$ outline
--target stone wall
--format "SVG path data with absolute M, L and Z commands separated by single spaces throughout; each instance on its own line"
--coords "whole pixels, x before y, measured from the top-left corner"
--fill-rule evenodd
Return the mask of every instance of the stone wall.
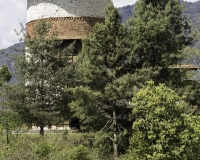
M 92 29 L 97 22 L 103 23 L 104 22 L 104 18 L 83 17 L 61 17 L 59 18 L 47 18 L 43 20 L 47 20 L 45 21 L 50 22 L 51 26 L 50 32 L 55 31 L 58 33 L 58 39 L 82 39 L 83 37 L 88 35 L 92 30 Z M 31 36 L 33 36 L 35 25 L 39 20 L 36 20 L 29 22 L 26 26 L 28 34 Z
M 29 22 L 35 20 L 44 18 L 59 17 L 90 17 L 103 18 L 106 16 L 105 15 L 104 11 L 108 4 L 113 2 L 110 0 L 28 0 L 27 13 L 27 22 Z

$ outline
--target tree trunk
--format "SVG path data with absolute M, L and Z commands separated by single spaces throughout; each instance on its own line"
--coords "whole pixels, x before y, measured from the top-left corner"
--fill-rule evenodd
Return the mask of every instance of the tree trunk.
M 5 123 L 7 124 L 5 124 L 6 136 L 6 145 L 10 144 L 9 143 L 9 128 L 8 121 L 7 119 Z
M 44 126 L 40 126 L 40 135 L 43 136 L 44 136 Z
M 117 109 L 113 108 L 113 129 L 114 127 L 113 136 L 113 152 L 114 160 L 117 160 L 118 156 L 117 143 L 117 121 L 116 110 Z

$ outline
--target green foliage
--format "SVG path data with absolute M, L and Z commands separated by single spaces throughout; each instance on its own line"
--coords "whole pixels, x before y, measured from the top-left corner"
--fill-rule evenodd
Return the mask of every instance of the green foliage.
M 7 66 L 6 65 L 2 65 L 0 69 L 0 87 L 2 87 L 2 86 L 5 82 L 9 82 L 12 76 L 11 75 L 10 71 L 9 71 Z
M 114 6 L 110 5 L 106 11 L 107 16 L 104 23 L 96 24 L 88 38 L 83 39 L 83 48 L 81 52 L 78 56 L 78 59 L 76 67 L 77 74 L 79 75 L 80 86 L 72 89 L 73 90 L 74 100 L 70 105 L 70 107 L 76 117 L 80 118 L 83 128 L 80 129 L 87 130 L 98 130 L 102 129 L 107 122 L 112 116 L 112 112 L 114 108 L 116 108 L 119 113 L 116 114 L 121 114 L 123 109 L 127 104 L 123 103 L 117 103 L 118 100 L 123 99 L 130 99 L 130 95 L 126 94 L 125 88 L 131 90 L 131 87 L 127 85 L 131 77 L 127 69 L 129 63 L 127 59 L 128 55 L 125 38 L 126 34 L 126 28 L 120 24 L 121 18 L 118 11 Z M 119 108 L 122 110 L 118 110 Z M 110 128 L 109 126 L 106 127 Z
M 11 78 L 11 73 L 9 71 L 7 66 L 6 65 L 2 65 L 4 66 L 1 66 L 0 71 L 0 83 L 2 84 L 4 82 L 9 82 Z
M 79 118 L 81 121 L 81 130 L 90 132 L 95 130 L 99 130 L 105 123 L 105 121 L 109 118 L 106 118 L 106 115 L 104 111 L 96 108 L 95 110 L 95 106 L 100 107 L 101 107 L 101 92 L 96 91 L 96 92 L 87 87 L 85 87 L 79 86 L 81 87 L 76 87 L 72 89 L 72 92 L 75 96 L 76 101 L 72 101 L 70 104 L 71 111 L 73 114 L 73 116 Z M 95 121 L 95 126 L 94 124 Z
M 58 151 L 59 147 L 59 144 L 54 142 L 58 141 L 58 139 L 53 136 L 46 137 L 42 137 L 42 138 L 35 135 L 29 134 L 30 135 L 24 134 L 18 138 L 18 139 L 10 141 L 10 144 L 6 146 L 2 145 L 1 144 L 0 155 L 0 159 L 6 159 L 10 160 L 17 159 L 23 160 L 30 159 L 38 160 L 57 159 L 56 157 L 53 157 L 53 155 L 56 155 Z M 59 160 L 61 158 L 57 156 Z M 0 142 L 1 143 L 2 143 L 2 139 Z M 60 139 L 59 142 L 60 143 L 61 143 Z
M 50 126 L 54 124 L 57 124 L 65 119 L 69 116 L 69 109 L 67 105 L 71 97 L 68 93 L 64 93 L 63 87 L 70 86 L 74 83 L 72 79 L 73 77 L 73 64 L 70 65 L 68 62 L 70 60 L 69 55 L 72 55 L 74 51 L 74 42 L 62 49 L 63 41 L 56 39 L 56 33 L 49 34 L 50 26 L 51 25 L 44 21 L 39 21 L 36 25 L 34 29 L 34 36 L 31 37 L 27 34 L 25 41 L 27 47 L 23 54 L 17 55 L 14 57 L 15 67 L 15 72 L 17 80 L 17 84 L 6 86 L 3 90 L 2 95 L 4 98 L 2 105 L 7 108 L 12 109 L 18 112 L 22 117 L 24 121 L 40 127 L 41 129 L 41 134 L 43 134 L 43 130 L 44 126 Z
M 182 10 L 183 8 L 178 0 L 163 0 L 159 1 L 147 0 L 139 0 L 135 6 L 133 17 L 127 22 L 127 26 L 129 30 L 128 40 L 130 43 L 131 59 L 133 64 L 137 69 L 135 73 L 136 81 L 141 80 L 144 84 L 146 80 L 152 79 L 158 84 L 159 82 L 176 84 L 180 83 L 180 77 L 184 74 L 179 71 L 168 68 L 172 65 L 178 64 L 183 58 L 182 50 L 185 45 L 191 44 L 190 29 L 187 21 L 183 15 L 182 17 Z
M 1 122 L 6 121 L 4 120 L 8 121 L 10 128 L 10 129 L 14 131 L 18 127 L 22 126 L 23 123 L 21 118 L 16 112 L 12 111 L 10 111 L 2 110 L 1 112 L 0 110 L 0 114 Z M 2 122 L 1 124 L 3 124 Z
M 199 105 L 200 107 L 200 101 L 199 97 L 200 93 L 199 77 L 200 77 L 199 73 L 199 69 L 196 69 L 190 70 L 188 68 L 187 73 L 187 80 L 186 80 L 181 84 L 181 88 L 179 89 L 179 93 L 186 96 L 186 100 L 189 102 L 190 102 L 191 107 L 189 107 L 187 112 L 198 115 L 200 114 L 200 110 Z M 186 57 L 183 63 L 192 65 L 196 67 L 199 67 L 200 63 L 199 62 L 200 58 L 199 51 L 199 46 L 197 45 L 199 42 L 200 36 L 199 27 L 195 26 L 198 24 L 193 24 L 193 29 L 195 34 L 194 39 L 195 37 L 195 42 L 193 46 L 189 46 L 185 48 L 184 52 L 186 55 Z
M 63 139 L 67 140 L 68 136 L 69 132 L 68 134 L 68 130 L 65 130 L 63 133 Z
M 21 117 L 16 112 L 12 111 L 5 110 L 1 110 L 0 113 L 0 136 L 3 140 L 4 141 L 4 145 L 8 145 L 9 142 L 14 140 L 17 139 L 20 134 L 26 132 L 27 128 L 23 127 L 23 123 L 24 124 Z M 6 139 L 2 138 L 6 136 L 7 137 Z
M 194 125 L 189 123 L 194 117 L 184 114 L 185 107 L 186 105 L 183 97 L 179 97 L 174 91 L 162 84 L 158 86 L 154 86 L 154 82 L 150 81 L 147 86 L 145 86 L 134 95 L 133 100 L 134 107 L 133 112 L 136 120 L 133 124 L 133 135 L 131 141 L 131 155 L 136 159 L 154 159 L 158 160 L 173 159 L 190 159 L 194 160 L 199 159 L 199 131 L 197 131 L 197 127 L 199 127 L 199 123 Z
M 69 158 L 67 159 L 72 160 L 79 160 L 77 159 L 86 160 L 92 160 L 92 158 L 90 158 L 89 154 L 89 150 L 85 147 L 81 145 L 78 146 L 69 151 Z
M 200 101 L 199 99 L 200 95 L 200 85 L 198 81 L 190 80 L 184 80 L 186 81 L 182 82 L 177 92 L 179 95 L 183 95 L 185 96 L 185 100 L 191 105 L 187 107 L 186 112 L 187 113 L 189 113 L 195 115 L 199 115 L 199 111 Z
M 81 123 L 81 131 L 98 131 L 104 128 L 104 131 L 113 133 L 110 139 L 112 140 L 113 144 L 114 157 L 117 158 L 118 140 L 118 135 L 122 132 L 125 127 L 131 127 L 122 125 L 128 122 L 128 118 L 121 123 L 117 122 L 117 117 L 125 112 L 124 109 L 127 105 L 127 103 L 131 98 L 131 97 L 128 91 L 132 90 L 131 77 L 131 71 L 128 56 L 129 58 L 129 53 L 127 47 L 127 43 L 125 38 L 127 33 L 125 26 L 121 25 L 121 17 L 117 9 L 111 4 L 106 10 L 106 14 L 105 23 L 97 23 L 93 29 L 93 31 L 88 37 L 83 40 L 82 50 L 78 57 L 76 68 L 77 73 L 79 77 L 80 86 L 70 89 L 74 96 L 74 100 L 69 104 L 70 108 L 73 112 L 73 116 L 75 116 L 80 119 Z
M 106 133 L 102 131 L 100 131 L 94 134 L 94 140 L 93 149 L 94 147 L 96 151 L 99 158 L 100 159 L 110 159 L 112 155 L 113 147 L 112 140 L 109 138 L 112 137 L 112 133 Z
M 0 159 L 6 159 L 11 160 L 16 159 L 25 160 L 29 159 L 38 160 L 68 160 L 72 159 L 81 160 L 93 159 L 98 160 L 110 160 L 112 156 L 110 152 L 111 152 L 110 148 L 112 145 L 112 143 L 108 144 L 107 141 L 102 140 L 109 137 L 105 133 L 102 137 L 102 133 L 77 134 L 75 133 L 73 134 L 69 134 L 67 139 L 63 139 L 61 134 L 47 134 L 43 137 L 39 137 L 38 135 L 32 134 L 24 134 L 14 141 L 11 141 L 9 145 L 7 146 L 2 145 L 2 137 L 0 140 Z M 103 147 L 99 148 L 99 146 L 101 143 Z
M 183 15 L 187 17 L 188 18 L 190 22 L 198 26 L 198 28 L 200 24 L 199 23 L 200 6 L 200 2 L 198 1 L 197 1 L 193 3 L 185 1 L 183 3 L 181 2 L 184 6 Z M 122 17 L 122 23 L 126 22 L 133 14 L 135 5 L 126 5 L 128 6 L 124 6 L 119 8 L 118 9 Z
M 51 148 L 53 148 L 48 144 L 44 142 L 40 142 L 42 143 L 38 144 L 38 148 L 36 152 L 39 156 L 40 158 L 44 158 L 48 156 L 47 155 L 51 152 Z
M 23 117 L 21 117 L 24 123 L 30 125 L 31 123 L 29 119 L 31 117 L 29 112 L 25 105 L 24 101 L 26 96 L 26 92 L 24 90 L 25 87 L 23 82 L 20 83 L 11 85 L 12 84 L 4 84 L 1 89 L 1 96 L 3 99 L 1 101 L 1 107 L 2 105 L 5 110 L 10 110 L 10 108 L 14 109 L 15 112 L 17 109 L 17 113 L 21 116 L 23 115 Z

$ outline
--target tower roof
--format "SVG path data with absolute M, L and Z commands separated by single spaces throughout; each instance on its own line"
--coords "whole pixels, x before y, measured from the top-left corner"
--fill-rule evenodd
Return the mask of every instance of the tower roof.
M 110 0 L 28 0 L 27 7 L 27 22 L 28 22 L 39 19 L 46 18 L 66 17 L 87 17 L 100 18 L 104 18 L 105 16 L 104 10 L 108 5 L 108 4 L 113 2 Z

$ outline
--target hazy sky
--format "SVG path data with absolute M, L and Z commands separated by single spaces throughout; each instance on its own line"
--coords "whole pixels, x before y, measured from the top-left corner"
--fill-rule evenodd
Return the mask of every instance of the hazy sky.
M 3 49 L 8 47 L 14 44 L 19 42 L 19 38 L 14 31 L 15 28 L 18 32 L 20 29 L 20 23 L 22 23 L 25 27 L 26 21 L 26 12 L 27 0 L 0 0 L 0 24 L 0 49 Z M 114 5 L 117 7 L 122 7 L 122 6 L 134 4 L 136 0 L 113 0 Z M 194 2 L 198 0 L 186 0 L 189 1 Z

